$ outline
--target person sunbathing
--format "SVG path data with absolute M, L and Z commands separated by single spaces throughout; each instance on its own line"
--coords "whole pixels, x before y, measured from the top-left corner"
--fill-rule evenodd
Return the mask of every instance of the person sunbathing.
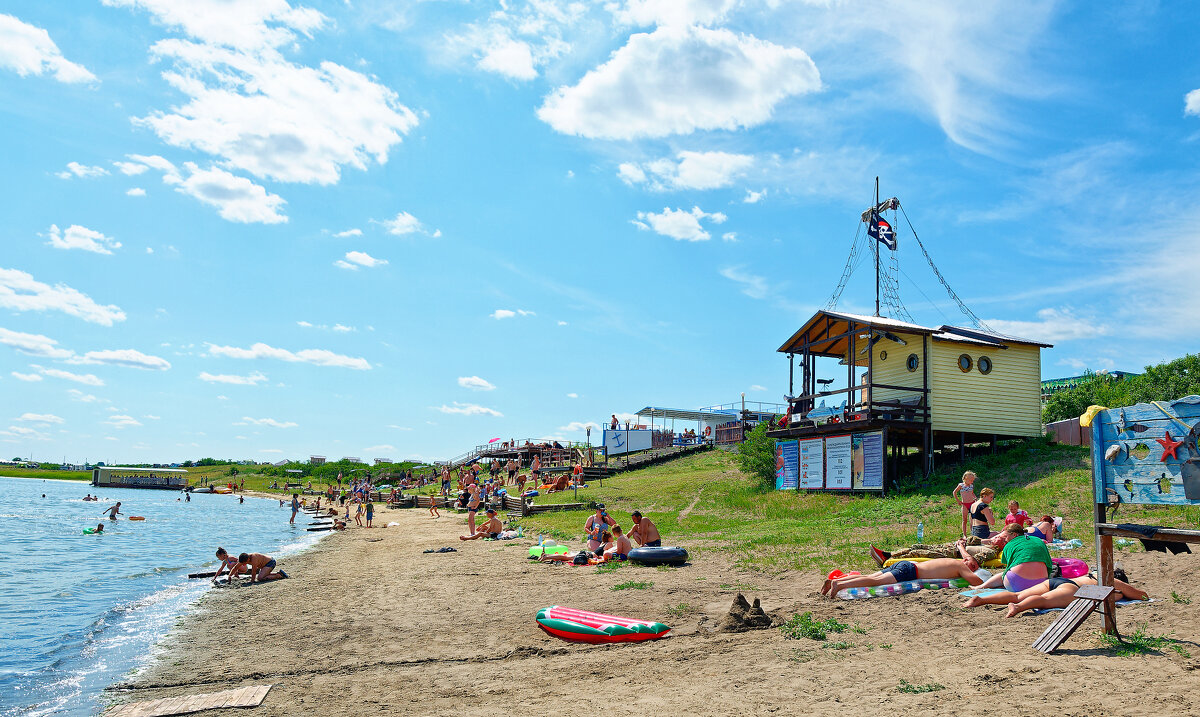
M 969 536 L 953 542 L 937 544 L 916 544 L 909 548 L 903 548 L 890 552 L 881 550 L 872 544 L 869 549 L 869 556 L 881 567 L 890 559 L 933 558 L 964 558 L 969 557 L 978 564 L 984 564 L 997 560 L 1004 545 L 1012 538 L 1025 533 L 1020 526 L 1010 524 L 1001 532 L 990 538 L 980 538 L 976 536 Z
M 1028 534 L 1040 539 L 1048 543 L 1053 542 L 1055 533 L 1055 524 L 1053 516 L 1047 515 L 1043 515 L 1040 520 L 1029 528 Z
M 1073 601 L 1076 592 L 1081 585 L 1097 585 L 1098 581 L 1093 572 L 1086 575 L 1071 579 L 1061 578 L 1052 578 L 1020 592 L 1002 591 L 984 596 L 972 596 L 960 607 L 969 608 L 984 605 L 1009 605 L 1004 617 L 1012 618 L 1024 611 L 1038 609 L 1065 608 Z M 1117 599 L 1145 600 L 1149 597 L 1147 593 L 1131 585 L 1124 570 L 1117 568 L 1114 572 L 1114 586 Z
M 826 579 L 820 591 L 824 595 L 833 598 L 840 590 L 858 587 L 871 587 L 905 582 L 922 579 L 939 579 L 964 578 L 971 586 L 980 586 L 985 580 L 970 569 L 966 561 L 949 558 L 938 558 L 922 562 L 901 561 L 870 575 L 846 577 L 835 579 Z
M 496 516 L 496 511 L 490 508 L 486 510 L 487 521 L 478 527 L 477 531 L 468 536 L 460 536 L 460 540 L 473 540 L 483 538 L 497 539 L 503 528 L 501 522 Z

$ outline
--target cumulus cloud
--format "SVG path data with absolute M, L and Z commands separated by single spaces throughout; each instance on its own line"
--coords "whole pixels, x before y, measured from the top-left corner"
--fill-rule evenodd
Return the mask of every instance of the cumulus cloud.
M 65 419 L 53 414 L 24 413 L 15 420 L 22 422 L 27 422 L 49 424 L 61 424 L 65 423 Z
M 766 197 L 768 193 L 766 187 L 760 191 L 747 190 L 746 194 L 742 201 L 747 204 L 754 204 L 758 203 Z
M 363 235 L 361 229 L 355 228 L 350 229 L 335 233 L 333 236 L 339 238 L 355 237 Z
M 720 274 L 724 277 L 740 285 L 742 293 L 754 299 L 765 299 L 769 294 L 769 286 L 765 278 L 745 271 L 743 267 L 734 266 L 721 269 Z
M 46 30 L 24 22 L 11 15 L 0 13 L 0 67 L 14 71 L 20 76 L 51 74 L 60 82 L 69 83 L 91 82 L 96 80 L 95 76 L 83 66 L 66 59 Z
M 585 432 L 589 428 L 598 431 L 600 428 L 600 424 L 593 422 L 585 422 L 573 421 L 564 426 L 559 427 L 557 430 L 568 433 L 580 433 Z
M 18 332 L 0 328 L 0 345 L 7 345 L 24 354 L 54 359 L 64 359 L 74 355 L 72 351 L 59 347 L 57 341 L 43 335 Z
M 344 333 L 355 332 L 357 329 L 354 327 L 341 324 L 337 323 L 331 327 L 331 330 L 335 332 Z
M 588 73 L 575 85 L 554 89 L 538 111 L 539 118 L 561 133 L 601 139 L 630 139 L 686 134 L 699 130 L 732 130 L 757 126 L 769 120 L 776 105 L 784 99 L 818 90 L 822 84 L 816 67 L 804 50 L 782 46 L 724 29 L 710 29 L 697 26 L 666 26 L 649 33 L 634 34 L 608 61 Z
M 276 224 L 287 222 L 288 218 L 279 211 L 286 202 L 282 197 L 269 192 L 263 187 L 244 177 L 238 176 L 219 168 L 200 169 L 195 163 L 186 162 L 182 172 L 173 169 L 165 173 L 162 181 L 174 186 L 176 190 L 216 209 L 221 217 L 231 222 Z
M 71 396 L 73 400 L 86 403 L 92 403 L 100 401 L 95 395 L 88 394 L 78 389 L 68 389 L 67 393 Z
M 622 24 L 638 26 L 709 24 L 722 20 L 735 4 L 735 0 L 629 0 L 622 4 L 613 3 L 612 11 L 615 20 Z
M 465 403 L 461 403 L 456 401 L 451 405 L 443 405 L 435 410 L 448 414 L 471 415 L 488 415 L 502 418 L 503 414 L 493 409 L 475 404 Z
M 64 179 L 71 179 L 72 177 L 91 178 L 107 175 L 110 173 L 104 168 L 99 166 L 92 166 L 84 165 L 74 161 L 68 162 L 66 170 L 57 173 L 57 176 Z
M 498 309 L 491 313 L 488 317 L 498 320 L 513 318 L 517 316 L 536 316 L 536 313 L 532 311 L 520 309 L 516 310 L 502 309 Z
M 201 372 L 198 376 L 199 380 L 211 383 L 217 383 L 237 385 L 255 385 L 268 380 L 268 377 L 260 372 L 254 372 L 249 375 L 212 374 L 207 372 Z
M 104 381 L 98 377 L 92 374 L 78 374 L 59 369 L 49 368 L 34 364 L 30 366 L 35 369 L 43 376 L 62 379 L 92 386 L 105 386 Z
M 88 322 L 108 326 L 126 319 L 125 313 L 116 305 L 100 305 L 84 294 L 62 283 L 52 286 L 35 280 L 31 274 L 19 270 L 0 268 L 0 306 L 17 311 L 60 311 Z
M 387 260 L 379 259 L 375 258 L 364 252 L 354 251 L 347 252 L 344 259 L 335 261 L 334 265 L 344 269 L 357 270 L 360 266 L 370 268 L 389 264 Z
M 232 425 L 250 425 L 265 426 L 279 428 L 288 428 L 297 427 L 298 424 L 290 421 L 282 422 L 272 418 L 254 418 L 246 416 L 239 422 Z
M 140 162 L 136 162 L 114 161 L 113 164 L 122 174 L 129 176 L 134 176 L 139 175 L 151 168 L 148 165 Z
M 567 397 L 572 399 L 576 399 L 580 396 L 576 393 L 572 392 L 567 394 Z
M 1200 115 L 1200 89 L 1189 91 L 1185 96 L 1185 115 Z
M 138 197 L 142 197 L 146 196 L 146 192 L 143 188 L 137 187 L 128 189 L 125 193 L 127 196 Z M 147 253 L 153 253 L 151 249 Z
M 502 9 L 490 14 L 485 21 L 469 24 L 460 31 L 445 35 L 440 51 L 450 57 L 452 61 L 471 58 L 478 69 L 497 74 L 513 80 L 527 81 L 537 77 L 541 67 L 570 50 L 570 44 L 563 39 L 563 33 L 575 25 L 587 12 L 587 7 L 581 2 L 547 2 L 536 0 L 519 7 L 502 4 Z
M 145 354 L 133 349 L 120 349 L 116 350 L 105 350 L 89 351 L 80 356 L 71 358 L 68 362 L 75 364 L 102 364 L 113 365 L 150 370 L 168 370 L 171 366 L 170 362 L 160 357 Z
M 10 374 L 18 380 L 26 382 L 37 382 L 43 380 L 42 376 L 38 374 L 28 374 L 14 371 Z
M 459 386 L 473 390 L 482 391 L 490 391 L 496 389 L 495 385 L 480 377 L 476 376 L 470 376 L 468 377 L 459 377 L 457 380 Z
M 394 218 L 380 222 L 387 232 L 390 234 L 399 236 L 418 232 L 422 230 L 422 224 L 416 217 L 407 212 L 401 211 Z
M 119 429 L 130 427 L 144 425 L 131 416 L 120 414 L 110 415 L 104 422 L 105 423 Z
M 640 212 L 632 223 L 644 230 L 652 230 L 661 235 L 684 241 L 706 241 L 712 236 L 701 226 L 701 219 L 717 224 L 723 223 L 728 218 L 722 213 L 707 213 L 696 206 L 689 210 L 664 208 L 661 213 Z
M 1037 341 L 1052 342 L 1091 338 L 1108 334 L 1111 330 L 1108 326 L 1083 317 L 1076 316 L 1070 307 L 1053 308 L 1049 307 L 1038 310 L 1036 321 L 993 319 L 985 319 L 984 323 L 999 333 Z
M 301 7 L 293 8 L 284 0 L 267 0 L 262 2 L 232 3 L 222 0 L 191 0 L 181 3 L 170 0 L 103 0 L 103 4 L 112 7 L 136 8 L 150 12 L 159 23 L 207 43 L 247 50 L 260 50 L 276 47 L 296 41 L 299 33 L 308 37 L 327 22 L 327 18 L 316 10 Z
M 120 248 L 121 244 L 113 239 L 97 231 L 78 225 L 71 225 L 64 232 L 56 225 L 51 225 L 46 236 L 48 237 L 47 245 L 63 250 L 77 249 L 101 254 L 112 255 L 112 249 Z
M 372 367 L 366 359 L 359 357 L 350 357 L 322 349 L 305 349 L 295 352 L 270 346 L 264 343 L 255 343 L 249 348 L 245 348 L 208 344 L 208 354 L 216 356 L 224 356 L 237 359 L 271 359 L 294 363 L 298 362 L 321 366 L 341 367 L 359 370 L 368 370 Z
M 728 186 L 754 164 L 754 156 L 715 151 L 705 152 L 682 151 L 677 154 L 675 159 L 665 158 L 652 161 L 640 166 L 630 163 L 624 163 L 618 166 L 618 177 L 628 184 L 640 184 L 648 181 L 651 188 L 659 191 L 687 189 L 707 190 Z

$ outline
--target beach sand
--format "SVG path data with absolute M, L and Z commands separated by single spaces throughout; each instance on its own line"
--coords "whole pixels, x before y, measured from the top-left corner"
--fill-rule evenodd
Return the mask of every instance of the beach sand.
M 294 578 L 260 586 L 213 590 L 168 638 L 151 665 L 111 694 L 122 701 L 218 691 L 245 684 L 275 684 L 255 716 L 313 714 L 581 715 L 649 713 L 658 715 L 861 714 L 882 710 L 901 715 L 1018 712 L 1086 716 L 1090 715 L 1200 714 L 1200 592 L 1196 586 L 1200 557 L 1139 553 L 1120 555 L 1120 562 L 1159 602 L 1119 610 L 1119 625 L 1126 633 L 1146 622 L 1150 633 L 1182 639 L 1190 658 L 1166 648 L 1161 655 L 1116 658 L 1098 647 L 1099 616 L 1094 616 L 1055 655 L 1042 655 L 1029 647 L 1054 614 L 1005 620 L 998 609 L 960 610 L 962 599 L 943 590 L 858 601 L 831 601 L 817 595 L 821 575 L 793 573 L 772 576 L 736 569 L 724 553 L 691 544 L 693 564 L 669 571 L 628 565 L 600 574 L 596 568 L 539 564 L 525 558 L 530 539 L 500 542 L 458 541 L 466 522 L 449 510 L 436 522 L 424 510 L 379 510 L 376 523 L 400 522 L 400 527 L 353 530 L 329 536 L 315 548 L 280 562 Z M 554 604 L 661 621 L 674 628 L 664 641 L 601 646 L 569 644 L 542 633 L 532 619 L 539 608 Z M 785 639 L 776 628 L 734 634 L 718 629 L 738 591 L 761 600 L 766 611 L 782 617 L 804 611 L 860 626 L 867 632 L 832 634 L 826 643 Z M 938 683 L 946 689 L 921 695 L 897 692 L 901 679 L 915 685 Z M 654 582 L 650 589 L 613 591 L 612 586 L 632 580 Z M 1193 604 L 1173 604 L 1171 590 L 1194 598 Z M 667 610 L 683 603 L 695 609 L 679 618 Z M 425 554 L 422 549 L 455 546 L 457 553 Z M 853 644 L 845 649 L 829 649 L 835 640 Z

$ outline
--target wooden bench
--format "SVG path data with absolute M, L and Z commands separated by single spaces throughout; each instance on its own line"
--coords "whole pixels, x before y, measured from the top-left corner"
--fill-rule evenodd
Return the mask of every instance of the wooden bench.
M 1032 645 L 1034 649 L 1047 654 L 1051 653 L 1067 640 L 1082 624 L 1112 593 L 1114 588 L 1110 586 L 1086 585 L 1078 588 L 1075 594 L 1075 598 L 1069 605 L 1050 625 Z

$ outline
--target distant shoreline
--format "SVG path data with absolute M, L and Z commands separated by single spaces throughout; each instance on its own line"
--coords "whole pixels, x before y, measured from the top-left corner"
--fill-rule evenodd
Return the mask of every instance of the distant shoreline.
M 12 475 L 5 473 L 0 473 L 0 477 L 5 478 L 14 478 L 36 480 L 52 480 L 72 482 L 90 481 L 91 477 L 61 477 L 21 475 Z

